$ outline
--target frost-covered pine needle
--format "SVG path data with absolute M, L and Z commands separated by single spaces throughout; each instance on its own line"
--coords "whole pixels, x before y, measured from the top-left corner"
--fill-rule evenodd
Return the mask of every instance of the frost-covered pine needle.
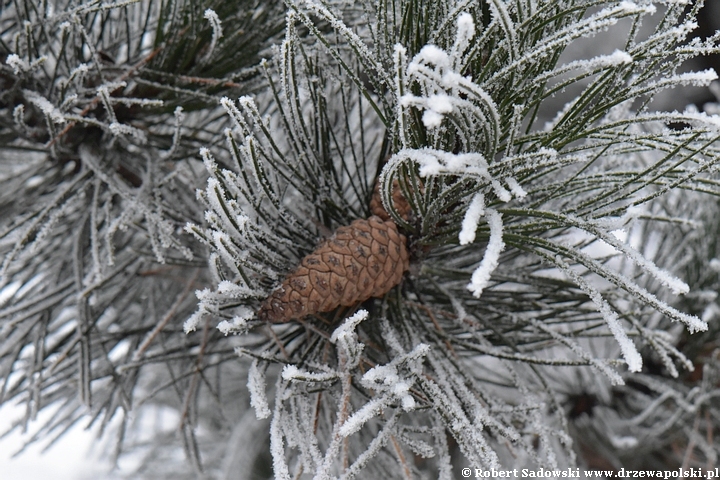
M 477 193 L 473 198 L 466 212 L 462 223 L 462 227 L 458 238 L 461 245 L 466 245 L 474 242 L 479 220 L 485 214 L 484 197 L 482 193 Z
M 271 414 L 268 404 L 266 393 L 265 373 L 260 369 L 258 360 L 254 360 L 251 364 L 248 374 L 248 382 L 247 386 L 250 394 L 250 399 L 251 405 L 255 410 L 257 418 L 261 419 L 268 418 Z
M 485 214 L 490 231 L 490 237 L 482 261 L 472 274 L 471 281 L 467 288 L 474 296 L 479 298 L 483 291 L 488 285 L 490 280 L 490 276 L 497 267 L 499 263 L 500 255 L 505 248 L 505 244 L 502 239 L 503 231 L 502 217 L 499 213 L 492 209 L 486 207 Z
M 223 36 L 223 31 L 220 19 L 215 11 L 209 8 L 204 11 L 204 18 L 208 20 L 212 28 L 212 39 L 204 58 L 209 59 L 212 55 L 216 47 L 217 43 Z

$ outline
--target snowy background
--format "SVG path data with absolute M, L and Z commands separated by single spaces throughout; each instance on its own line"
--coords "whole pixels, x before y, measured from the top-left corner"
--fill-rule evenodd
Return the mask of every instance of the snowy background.
M 101 458 L 100 440 L 98 440 L 96 431 L 86 430 L 80 425 L 76 425 L 55 445 L 47 451 L 43 452 L 43 442 L 31 445 L 20 455 L 13 458 L 13 454 L 22 448 L 24 441 L 30 437 L 31 433 L 14 433 L 0 440 L 0 477 L 4 480 L 70 480 L 111 479 L 114 475 L 108 475 L 110 466 L 106 460 Z M 12 425 L 12 420 L 23 415 L 24 408 L 6 405 L 0 409 L 0 430 L 5 431 Z M 52 413 L 43 411 L 38 422 Z

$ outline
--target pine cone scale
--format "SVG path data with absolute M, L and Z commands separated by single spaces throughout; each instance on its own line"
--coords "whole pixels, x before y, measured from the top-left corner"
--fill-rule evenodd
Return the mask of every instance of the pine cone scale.
M 353 239 L 343 239 L 335 238 L 330 242 L 329 246 L 332 251 L 341 255 L 349 255 L 350 253 L 348 242 Z
M 321 272 L 327 272 L 331 269 L 323 262 L 321 258 L 313 254 L 311 254 L 303 259 L 301 265 L 305 267 L 309 270 L 315 270 Z
M 322 272 L 315 270 L 311 270 L 309 276 L 313 289 L 317 291 L 322 295 L 327 295 L 329 291 L 329 272 Z
M 346 276 L 347 274 L 344 264 L 340 258 L 336 254 L 330 253 L 324 253 L 321 257 L 323 262 L 329 267 L 330 271 L 342 277 Z
M 390 282 L 394 277 L 394 275 L 397 270 L 397 260 L 392 260 L 391 258 L 391 261 L 385 262 L 383 270 L 383 276 L 386 278 L 391 279 Z

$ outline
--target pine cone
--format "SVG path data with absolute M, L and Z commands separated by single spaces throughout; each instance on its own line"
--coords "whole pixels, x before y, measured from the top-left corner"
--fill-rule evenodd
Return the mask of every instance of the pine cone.
M 404 272 L 410 267 L 405 235 L 400 234 L 395 223 L 390 220 L 384 221 L 376 215 L 366 219 L 355 220 L 351 225 L 338 228 L 332 237 L 326 240 L 312 253 L 303 258 L 299 267 L 283 281 L 281 285 L 263 302 L 258 313 L 258 319 L 275 323 L 281 323 L 315 313 L 332 311 L 339 306 L 351 306 L 370 298 L 382 296 L 401 281 Z
M 409 221 L 410 215 L 412 212 L 412 208 L 403 194 L 397 179 L 394 179 L 392 185 L 392 199 L 394 208 L 405 221 Z M 376 181 L 370 203 L 370 209 L 373 215 L 375 215 L 386 221 L 391 219 L 390 215 L 385 209 L 383 205 L 380 193 L 380 182 Z

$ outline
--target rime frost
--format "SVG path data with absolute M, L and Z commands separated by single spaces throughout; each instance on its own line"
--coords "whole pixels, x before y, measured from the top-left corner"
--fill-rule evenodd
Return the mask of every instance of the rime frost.
M 248 373 L 248 390 L 250 393 L 251 405 L 255 410 L 256 416 L 260 419 L 267 418 L 270 416 L 271 412 L 269 408 L 266 396 L 265 374 L 259 367 L 257 360 L 252 362 L 252 363 Z
M 206 54 L 204 58 L 209 59 L 216 47 L 218 40 L 223 37 L 223 31 L 220 20 L 217 14 L 214 10 L 207 8 L 204 13 L 204 18 L 208 20 L 211 25 L 213 33 L 212 34 L 212 39 L 210 45 Z
M 465 245 L 474 242 L 479 219 L 484 213 L 484 198 L 481 193 L 477 193 L 473 198 L 467 210 L 462 223 L 462 228 L 459 235 L 459 239 L 460 245 Z
M 480 297 L 484 289 L 488 286 L 491 275 L 498 265 L 500 255 L 505 248 L 505 245 L 502 239 L 502 232 L 503 228 L 502 221 L 502 216 L 492 209 L 486 208 L 485 213 L 490 231 L 490 238 L 483 258 L 480 264 L 472 274 L 471 281 L 467 288 L 472 292 L 475 297 Z

